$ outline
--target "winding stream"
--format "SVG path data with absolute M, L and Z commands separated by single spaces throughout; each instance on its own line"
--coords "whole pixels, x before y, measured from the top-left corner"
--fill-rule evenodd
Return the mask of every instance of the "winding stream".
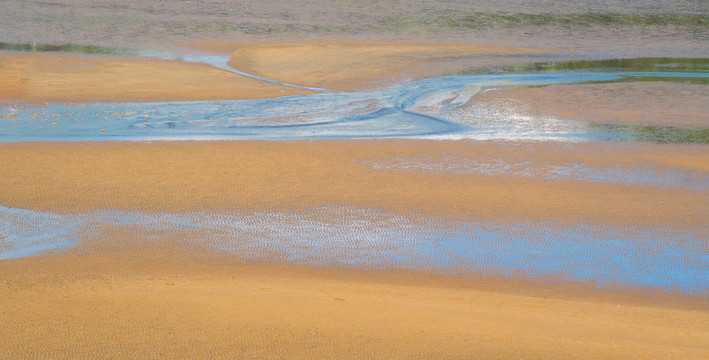
M 604 128 L 593 128 L 584 123 L 552 118 L 539 118 L 503 109 L 484 108 L 475 104 L 474 97 L 478 93 L 511 86 L 520 87 L 618 80 L 628 76 L 644 76 L 676 78 L 709 78 L 709 73 L 643 72 L 620 72 L 606 73 L 592 72 L 485 75 L 462 75 L 432 78 L 378 90 L 358 92 L 337 92 L 275 81 L 244 73 L 227 65 L 228 56 L 203 56 L 144 51 L 135 53 L 140 56 L 203 63 L 241 75 L 276 84 L 310 90 L 319 93 L 266 99 L 243 100 L 140 103 L 105 103 L 66 105 L 50 104 L 44 107 L 27 107 L 20 109 L 0 108 L 0 114 L 12 114 L 12 121 L 3 121 L 0 142 L 38 141 L 135 140 L 230 140 L 261 139 L 265 140 L 377 138 L 400 137 L 470 139 L 592 141 L 605 140 L 620 141 L 633 139 L 627 132 Z

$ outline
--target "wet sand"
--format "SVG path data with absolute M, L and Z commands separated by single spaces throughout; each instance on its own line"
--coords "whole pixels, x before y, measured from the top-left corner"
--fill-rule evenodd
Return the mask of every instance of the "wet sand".
M 448 74 L 467 69 L 476 63 L 476 57 L 480 57 L 541 54 L 550 50 L 515 48 L 487 45 L 402 42 L 383 42 L 307 41 L 294 42 L 250 43 L 233 45 L 236 49 L 232 53 L 229 65 L 242 71 L 282 82 L 341 91 L 354 91 L 372 89 L 403 82 Z M 212 48 L 222 50 L 227 49 L 226 45 L 214 43 Z
M 238 75 L 203 64 L 151 59 L 90 57 L 85 56 L 36 54 L 0 54 L 0 104 L 21 102 L 36 103 L 51 102 L 68 103 L 91 102 L 136 102 L 264 98 L 309 93 L 305 90 L 276 85 Z
M 486 359 L 537 358 L 702 359 L 709 330 L 709 308 L 705 299 L 639 293 L 600 291 L 581 286 L 559 286 L 552 283 L 528 283 L 507 279 L 461 278 L 414 272 L 377 272 L 268 263 L 250 263 L 183 242 L 176 233 L 155 231 L 142 232 L 108 227 L 98 243 L 88 243 L 57 256 L 39 256 L 0 262 L 0 301 L 3 320 L 0 324 L 0 357 L 117 357 L 310 358 L 314 356 L 329 358 L 482 358 Z
M 476 105 L 495 107 L 516 107 L 518 111 L 537 116 L 550 116 L 572 120 L 588 121 L 603 124 L 653 126 L 669 126 L 681 128 L 708 128 L 709 121 L 709 87 L 702 85 L 665 82 L 631 82 L 627 83 L 575 85 L 560 85 L 541 87 L 510 89 L 482 93 L 474 99 Z

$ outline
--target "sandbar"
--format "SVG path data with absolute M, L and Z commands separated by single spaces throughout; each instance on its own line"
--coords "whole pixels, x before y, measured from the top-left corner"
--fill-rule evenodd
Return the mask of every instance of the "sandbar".
M 306 90 L 272 84 L 242 76 L 204 64 L 152 59 L 130 58 L 114 58 L 41 54 L 6 54 L 0 56 L 0 103 L 26 102 L 31 103 L 55 102 L 64 103 L 97 102 L 143 102 L 267 98 L 281 96 L 310 93 Z
M 155 59 L 42 54 L 8 54 L 0 55 L 0 103 L 25 102 L 33 103 L 54 102 L 140 102 L 266 98 L 311 93 L 307 90 L 273 84 L 242 76 L 204 64 Z M 185 44 L 188 52 L 231 54 L 229 65 L 240 71 L 285 83 L 341 91 L 365 90 L 428 77 L 452 73 L 469 68 L 475 57 L 538 54 L 541 50 L 469 44 L 368 42 L 305 41 L 301 42 L 235 43 L 206 42 Z
M 494 175 L 478 172 L 426 171 L 426 164 L 478 162 L 494 165 L 502 161 L 524 167 L 527 172 L 543 171 L 545 164 L 566 164 L 572 168 L 577 163 L 632 171 L 641 163 L 661 172 L 683 170 L 705 180 L 709 169 L 709 154 L 703 146 L 642 143 L 574 143 L 408 140 L 309 141 L 119 142 L 71 143 L 9 143 L 0 145 L 1 188 L 13 190 L 0 193 L 0 205 L 26 209 L 72 212 L 100 209 L 115 209 L 176 212 L 189 211 L 302 211 L 321 206 L 344 206 L 380 209 L 387 212 L 439 215 L 465 220 L 554 221 L 576 223 L 660 226 L 690 228 L 707 225 L 709 198 L 705 188 L 669 187 L 576 179 L 546 179 L 541 176 L 520 176 L 503 171 Z M 397 168 L 396 164 L 408 164 L 413 161 L 423 164 L 417 168 Z

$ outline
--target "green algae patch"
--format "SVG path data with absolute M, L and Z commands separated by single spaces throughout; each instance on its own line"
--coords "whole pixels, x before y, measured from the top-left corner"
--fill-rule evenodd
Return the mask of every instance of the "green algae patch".
M 602 130 L 606 130 L 626 134 L 630 140 L 635 141 L 666 143 L 681 143 L 704 144 L 709 144 L 709 128 L 695 129 L 688 129 L 669 126 L 633 125 L 623 125 L 598 123 L 592 122 L 587 127 Z

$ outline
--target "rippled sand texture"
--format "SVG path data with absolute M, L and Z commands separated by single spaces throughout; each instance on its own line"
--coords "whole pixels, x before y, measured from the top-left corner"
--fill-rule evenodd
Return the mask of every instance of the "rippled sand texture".
M 330 219 L 322 216 L 321 206 L 360 208 L 393 214 L 401 229 L 419 214 L 446 215 L 448 222 L 493 219 L 499 221 L 582 222 L 600 225 L 662 226 L 668 229 L 706 229 L 708 155 L 704 147 L 681 145 L 625 144 L 582 144 L 388 140 L 382 141 L 88 143 L 78 144 L 3 144 L 0 148 L 3 188 L 14 188 L 0 199 L 5 206 L 55 211 L 62 217 L 110 208 L 134 212 L 134 223 L 120 215 L 96 228 L 80 226 L 74 230 L 79 241 L 60 255 L 4 260 L 0 263 L 2 356 L 81 356 L 231 357 L 338 358 L 376 357 L 399 358 L 461 357 L 500 358 L 661 358 L 701 359 L 709 327 L 706 299 L 628 289 L 602 290 L 584 284 L 564 283 L 556 276 L 529 281 L 495 277 L 452 277 L 425 272 L 425 267 L 401 268 L 386 272 L 351 271 L 347 268 L 293 266 L 280 263 L 278 251 L 259 259 L 242 258 L 257 241 L 273 234 L 273 218 L 261 215 L 263 234 L 221 237 L 217 228 L 205 232 L 198 227 L 180 227 L 165 219 L 139 224 L 151 214 L 198 211 L 226 214 L 259 211 L 294 214 L 281 218 L 308 231 L 330 227 L 347 239 L 358 221 L 366 227 L 378 213 L 369 211 Z M 326 244 L 307 259 L 345 259 L 353 253 Z M 641 165 L 655 174 L 685 174 L 656 184 L 633 177 Z M 362 245 L 367 254 L 383 253 L 381 241 Z M 320 222 L 307 226 L 308 214 L 317 214 Z M 337 228 L 337 223 L 351 217 L 350 228 Z M 596 178 L 575 166 L 596 169 Z M 314 246 L 311 241 L 284 247 Z M 661 243 L 640 250 L 652 253 Z M 260 250 L 278 250 L 277 242 Z M 235 259 L 229 247 L 240 249 Z
M 607 82 L 650 79 L 605 73 L 509 75 L 429 77 L 485 71 L 558 60 L 643 57 L 709 57 L 709 7 L 704 0 L 604 1 L 336 1 L 324 0 L 286 1 L 2 0 L 0 4 L 0 250 L 0 358 L 218 358 L 705 359 L 709 351 L 709 161 L 707 103 L 706 74 L 672 73 L 653 77 L 680 82 Z M 588 79 L 595 84 L 567 84 Z
M 3 261 L 0 266 L 1 339 L 0 357 L 51 357 L 56 358 L 99 357 L 200 358 L 360 358 L 364 357 L 407 358 L 480 358 L 489 359 L 528 358 L 560 359 L 575 358 L 609 358 L 642 359 L 652 358 L 703 359 L 709 320 L 704 303 L 676 298 L 672 300 L 587 292 L 511 282 L 478 282 L 408 274 L 392 275 L 344 272 L 332 270 L 282 266 L 251 266 L 195 248 L 181 247 L 168 234 L 163 242 L 141 243 L 133 233 L 107 230 L 111 237 L 99 252 L 80 251 L 62 256 Z

